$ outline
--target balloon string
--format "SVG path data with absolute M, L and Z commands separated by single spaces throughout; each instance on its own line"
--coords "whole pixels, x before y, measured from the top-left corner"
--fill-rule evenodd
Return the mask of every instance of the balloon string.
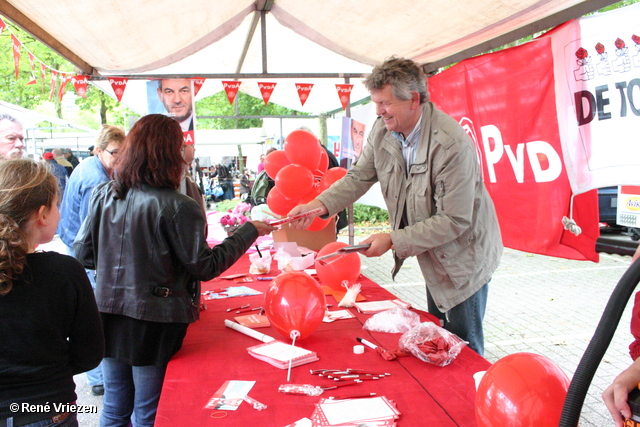
M 295 344 L 296 338 L 300 335 L 298 331 L 297 330 L 293 330 L 292 332 L 291 330 L 290 336 L 293 340 L 292 345 L 292 352 L 290 358 L 287 375 L 287 381 L 290 381 L 290 372 L 291 372 L 293 356 L 295 355 Z

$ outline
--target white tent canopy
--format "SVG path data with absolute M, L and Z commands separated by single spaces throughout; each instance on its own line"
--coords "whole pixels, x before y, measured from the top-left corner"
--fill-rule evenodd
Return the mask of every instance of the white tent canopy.
M 359 84 L 359 77 L 391 55 L 407 57 L 425 65 L 427 72 L 545 29 L 615 2 L 610 0 L 399 0 L 395 2 L 384 0 L 324 0 L 320 2 L 293 0 L 192 0 L 185 2 L 165 0 L 91 0 L 80 2 L 69 0 L 0 0 L 0 13 L 10 19 L 53 48 L 77 66 L 79 74 L 88 74 L 109 93 L 111 89 L 102 80 L 107 76 L 126 76 L 136 80 L 157 77 L 207 77 L 199 97 L 210 95 L 223 89 L 219 81 L 237 78 L 244 82 L 240 89 L 254 96 L 260 97 L 256 81 L 284 82 L 276 87 L 271 102 L 308 112 L 325 112 L 341 108 L 334 84 L 344 83 L 347 76 L 355 86 L 350 100 L 361 99 L 368 94 Z M 145 99 L 142 81 L 130 80 L 122 101 L 139 111 Z M 300 107 L 294 83 L 317 83 L 304 107 Z

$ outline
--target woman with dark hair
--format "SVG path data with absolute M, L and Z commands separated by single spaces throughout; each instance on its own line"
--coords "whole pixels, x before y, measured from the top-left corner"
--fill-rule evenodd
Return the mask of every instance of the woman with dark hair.
M 73 376 L 97 366 L 102 358 L 104 347 L 101 324 L 92 289 L 84 269 L 73 257 L 52 252 L 36 252 L 36 247 L 52 240 L 60 217 L 57 205 L 58 187 L 56 178 L 50 173 L 48 165 L 28 160 L 4 160 L 0 165 L 0 425 L 62 427 L 79 425 L 71 405 L 77 400 Z M 44 408 L 37 411 L 27 410 L 35 407 Z
M 134 125 L 121 146 L 114 180 L 95 188 L 88 215 L 74 244 L 77 257 L 86 267 L 97 271 L 96 297 L 103 322 L 106 346 L 103 368 L 105 392 L 100 426 L 153 426 L 167 362 L 180 349 L 188 324 L 198 319 L 200 300 L 200 280 L 210 280 L 227 269 L 244 254 L 258 236 L 269 234 L 274 228 L 260 220 L 247 222 L 221 244 L 211 249 L 207 244 L 204 232 L 205 217 L 195 200 L 177 191 L 186 165 L 182 157 L 183 135 L 179 123 L 165 115 L 155 114 L 143 117 Z

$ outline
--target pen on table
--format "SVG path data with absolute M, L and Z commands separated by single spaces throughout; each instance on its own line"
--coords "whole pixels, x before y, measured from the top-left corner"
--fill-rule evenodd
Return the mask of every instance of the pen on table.
M 261 259 L 262 257 L 261 253 L 257 244 L 256 243 L 255 247 L 258 254 Z
M 259 281 L 269 281 L 275 279 L 272 277 L 256 277 L 256 280 Z
M 328 398 L 331 400 L 341 400 L 345 399 L 364 398 L 374 396 L 376 396 L 376 393 L 367 393 L 363 394 L 357 394 L 341 396 L 332 396 Z
M 239 310 L 234 313 L 238 314 L 238 313 L 254 311 L 258 310 L 262 310 L 262 307 L 257 307 L 255 308 L 247 308 L 240 310 Z
M 250 307 L 250 304 L 249 304 L 241 306 L 235 307 L 234 307 L 226 309 L 227 312 L 231 312 L 230 311 L 242 309 Z
M 357 336 L 356 340 L 361 343 L 369 347 L 370 348 L 375 350 L 378 346 L 362 338 L 358 337 Z
M 208 292 L 212 293 L 219 293 L 224 291 L 228 288 L 219 288 L 217 289 L 215 289 Z
M 354 385 L 359 384 L 362 382 L 358 382 L 354 381 L 355 382 L 346 382 L 342 384 L 336 384 L 331 386 L 325 387 L 320 387 L 324 390 L 330 390 L 342 387 Z

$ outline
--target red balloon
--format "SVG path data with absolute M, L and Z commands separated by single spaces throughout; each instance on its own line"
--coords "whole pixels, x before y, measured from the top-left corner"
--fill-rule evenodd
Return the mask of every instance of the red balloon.
M 319 186 L 320 185 L 314 184 L 310 190 L 303 196 L 298 200 L 298 204 L 304 204 L 308 203 L 316 198 L 321 192 Z
M 296 164 L 307 167 L 311 171 L 318 169 L 321 157 L 321 151 L 323 151 L 317 138 L 312 133 L 305 130 L 299 129 L 290 133 L 285 139 L 283 148 L 287 158 L 292 164 Z
M 277 187 L 273 187 L 269 192 L 267 196 L 267 204 L 270 210 L 277 215 L 286 216 L 293 208 L 299 204 L 298 199 L 289 199 L 284 196 Z
M 323 265 L 316 260 L 315 265 L 316 271 L 321 283 L 333 289 L 345 291 L 346 289 L 342 284 L 345 280 L 349 286 L 356 282 L 360 274 L 361 268 L 361 261 L 358 253 L 350 253 L 327 259 L 327 263 Z M 324 246 L 318 253 L 318 257 L 333 253 L 340 248 L 349 245 L 343 242 L 331 242 Z
M 306 230 L 311 231 L 319 231 L 325 228 L 329 223 L 331 219 L 332 218 L 326 219 L 326 220 L 319 217 L 316 217 L 312 222 L 306 229 Z
M 298 199 L 300 198 L 310 191 L 315 182 L 313 175 L 309 169 L 303 166 L 296 164 L 290 164 L 282 168 L 275 177 L 275 186 L 279 189 L 283 196 L 292 199 Z
M 273 151 L 265 157 L 264 163 L 264 167 L 267 175 L 273 179 L 276 177 L 278 172 L 285 166 L 291 163 L 287 158 L 286 154 L 282 151 Z
M 540 355 L 523 352 L 505 356 L 493 364 L 487 371 L 480 382 L 477 392 L 475 406 L 476 420 L 479 427 L 503 426 L 508 427 L 523 427 L 528 426 L 545 427 L 558 426 L 570 381 L 564 372 L 550 360 Z
M 328 189 L 332 184 L 340 179 L 346 175 L 348 171 L 344 168 L 340 167 L 333 167 L 335 168 L 328 169 L 322 177 L 320 183 L 320 187 L 322 191 Z
M 324 293 L 316 280 L 304 272 L 294 271 L 282 273 L 273 280 L 265 296 L 264 308 L 271 325 L 279 332 L 288 338 L 293 339 L 296 330 L 299 335 L 296 339 L 304 339 L 313 333 L 321 323 L 326 310 L 326 302 Z

